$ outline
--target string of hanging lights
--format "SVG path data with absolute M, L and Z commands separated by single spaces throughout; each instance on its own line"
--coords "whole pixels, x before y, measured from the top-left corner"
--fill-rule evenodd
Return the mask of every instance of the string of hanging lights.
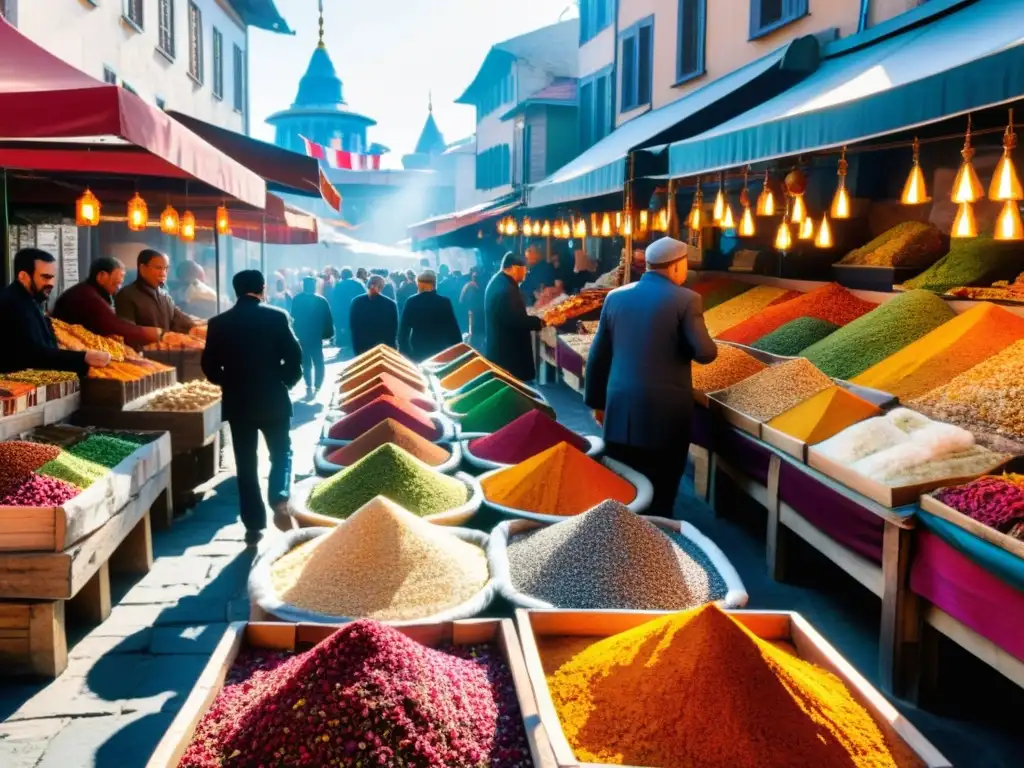
M 183 241 L 190 242 L 196 238 L 197 224 L 195 215 L 188 209 L 181 216 L 168 200 L 155 225 L 165 234 L 180 237 Z M 88 186 L 75 203 L 75 215 L 76 225 L 80 227 L 97 227 L 101 221 L 102 204 Z M 144 231 L 150 226 L 149 206 L 137 191 L 127 203 L 125 221 L 127 228 L 131 231 L 139 232 Z M 223 203 L 216 208 L 214 229 L 218 235 L 231 235 L 230 216 L 227 206 Z

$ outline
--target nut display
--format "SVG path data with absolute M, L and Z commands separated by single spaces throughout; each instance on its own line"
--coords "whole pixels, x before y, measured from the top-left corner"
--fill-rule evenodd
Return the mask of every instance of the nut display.
M 6 380 L 26 383 L 38 387 L 78 381 L 77 375 L 71 372 L 29 369 L 12 373 L 4 374 Z
M 204 380 L 197 380 L 186 383 L 173 385 L 159 392 L 139 410 L 152 411 L 172 411 L 183 412 L 203 410 L 221 397 L 221 388 Z
M 82 326 L 69 324 L 57 319 L 51 319 L 52 326 L 59 345 L 64 349 L 76 351 L 97 350 L 104 351 L 110 354 L 112 361 L 119 362 L 136 358 L 138 355 L 117 338 L 108 338 L 93 333 Z

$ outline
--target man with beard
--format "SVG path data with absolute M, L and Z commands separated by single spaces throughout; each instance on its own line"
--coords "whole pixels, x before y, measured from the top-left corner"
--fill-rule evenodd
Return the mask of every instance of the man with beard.
M 174 300 L 165 289 L 169 267 L 169 258 L 156 250 L 144 249 L 137 257 L 138 276 L 133 283 L 119 292 L 115 298 L 116 314 L 123 319 L 141 326 L 158 327 L 165 333 L 169 331 L 187 334 L 199 323 L 176 306 Z
M 24 249 L 16 253 L 14 260 L 15 281 L 0 293 L 0 325 L 5 335 L 4 343 L 0 345 L 0 374 L 29 369 L 60 370 L 74 372 L 82 379 L 87 375 L 89 367 L 105 367 L 110 361 L 110 354 L 98 350 L 78 351 L 60 350 L 51 323 L 44 313 L 44 306 L 56 283 L 56 258 L 49 253 L 36 249 Z

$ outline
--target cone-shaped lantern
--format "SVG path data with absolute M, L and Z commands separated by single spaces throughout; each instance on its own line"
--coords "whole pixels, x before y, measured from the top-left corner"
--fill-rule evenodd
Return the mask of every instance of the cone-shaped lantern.
M 969 203 L 961 203 L 954 220 L 950 235 L 953 238 L 971 238 L 977 236 L 977 224 L 973 210 L 973 206 Z
M 609 237 L 612 235 L 611 218 L 609 214 L 605 213 L 603 216 L 601 226 L 601 236 L 605 237 Z
M 632 234 L 633 228 L 632 217 L 631 215 L 627 215 L 623 217 L 621 232 L 622 236 L 628 236 Z
M 815 239 L 815 246 L 820 249 L 827 249 L 833 247 L 833 240 L 828 214 L 824 214 Z
M 169 203 L 160 215 L 160 229 L 164 234 L 175 235 L 179 234 L 180 222 L 178 212 Z
M 802 224 L 807 217 L 807 212 L 802 193 L 793 196 L 793 202 L 792 209 L 790 213 L 790 221 L 795 224 Z
M 699 180 L 697 188 L 693 201 L 690 213 L 688 217 L 688 225 L 691 230 L 698 231 L 703 227 L 703 195 Z
M 641 237 L 646 236 L 649 228 L 649 213 L 647 209 L 643 209 L 638 212 L 638 230 Z
M 581 217 L 576 220 L 574 230 L 574 236 L 579 239 L 585 238 L 587 234 L 587 229 L 585 220 Z
M 996 221 L 994 236 L 996 240 L 1024 240 L 1024 230 L 1018 202 L 1013 200 L 1006 200 Z
M 714 224 L 721 225 L 725 215 L 726 201 L 723 186 L 723 177 L 720 173 L 718 191 L 715 198 L 712 214 L 712 220 Z
M 848 172 L 848 162 L 845 157 L 846 149 L 844 146 L 838 165 L 837 173 L 838 177 L 838 186 L 832 202 L 831 211 L 833 218 L 838 219 L 846 219 L 850 218 L 851 212 L 851 205 L 850 196 L 846 186 L 846 179 Z
M 190 242 L 195 240 L 196 232 L 196 221 L 194 216 L 191 212 L 186 210 L 181 219 L 180 230 L 180 237 L 183 241 Z
M 130 231 L 145 231 L 148 221 L 148 208 L 144 200 L 136 193 L 128 203 L 127 210 L 127 225 Z
M 907 205 L 919 205 L 930 201 L 927 191 L 924 175 L 919 162 L 920 145 L 916 136 L 912 144 L 913 162 L 911 170 L 904 187 L 901 197 L 901 203 Z
M 815 235 L 815 227 L 814 220 L 808 215 L 800 225 L 798 232 L 798 238 L 801 240 L 812 240 Z
M 737 224 L 736 223 L 733 211 L 731 205 L 726 200 L 725 204 L 723 217 L 720 223 L 721 229 L 734 230 Z
M 753 214 L 750 207 L 746 205 L 743 210 L 738 231 L 739 237 L 753 237 L 756 233 L 756 229 Z
M 780 223 L 776 236 L 775 243 L 775 248 L 779 251 L 784 252 L 789 250 L 792 245 L 792 236 L 788 221 L 784 218 Z
M 769 217 L 775 215 L 775 202 L 774 195 L 770 187 L 770 182 L 769 173 L 766 169 L 762 190 L 758 197 L 756 205 L 756 212 L 758 216 Z
M 1024 192 L 1012 158 L 1012 151 L 1016 148 L 1017 138 L 1013 128 L 1013 110 L 1010 109 L 1010 121 L 1004 133 L 1003 140 L 1003 154 L 998 163 L 990 185 L 989 198 L 995 201 L 1018 201 L 1024 199 Z
M 97 226 L 100 218 L 101 204 L 88 187 L 81 196 L 76 201 L 76 225 L 80 227 L 88 227 Z
M 551 225 L 549 221 L 545 221 L 542 226 L 541 233 L 542 236 L 547 237 L 551 235 Z
M 952 202 L 960 204 L 967 203 L 974 203 L 983 196 L 984 191 L 977 173 L 973 166 L 973 158 L 976 152 L 971 145 L 971 128 L 970 117 L 968 117 L 968 127 L 965 136 L 965 143 L 961 152 L 962 162 L 952 187 Z

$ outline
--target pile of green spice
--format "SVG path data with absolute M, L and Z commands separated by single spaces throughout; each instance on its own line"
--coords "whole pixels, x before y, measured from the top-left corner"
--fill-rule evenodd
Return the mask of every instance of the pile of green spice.
M 941 233 L 933 224 L 915 221 L 909 221 L 897 224 L 862 247 L 852 251 L 839 261 L 839 265 L 847 265 L 893 267 L 929 267 L 945 250 L 944 240 Z
M 419 516 L 428 516 L 448 511 L 465 504 L 469 497 L 469 488 L 460 480 L 440 474 L 428 465 L 391 442 L 377 448 L 352 465 L 315 486 L 308 497 L 307 506 L 312 512 L 339 519 L 345 519 L 376 496 L 381 495 Z
M 61 454 L 38 469 L 38 473 L 50 477 L 61 480 L 83 489 L 87 488 L 94 482 L 108 473 L 109 469 L 92 461 L 78 457 L 70 453 L 61 452 Z
M 829 376 L 846 380 L 851 379 L 953 318 L 955 313 L 944 300 L 926 291 L 916 290 L 898 296 L 805 349 L 801 354 Z
M 507 550 L 512 584 L 518 591 L 564 609 L 605 609 L 680 610 L 724 598 L 727 592 L 725 581 L 703 551 L 684 535 L 667 532 L 635 514 L 619 502 L 607 501 L 586 512 L 558 523 L 514 536 L 509 542 Z
M 395 629 L 370 620 L 359 620 L 343 627 L 312 649 L 301 654 L 243 650 L 229 672 L 224 686 L 200 722 L 179 764 L 180 768 L 268 768 L 272 766 L 380 766 L 416 768 L 530 768 L 532 759 L 511 673 L 498 646 L 490 644 L 428 648 Z
M 961 238 L 953 239 L 948 253 L 919 275 L 905 282 L 902 286 L 907 289 L 921 289 L 943 294 L 954 287 L 988 285 L 998 280 L 1013 280 L 1020 271 L 1022 250 L 1019 243 L 1012 241 L 998 241 L 988 234 L 972 238 Z
M 697 282 L 690 287 L 702 297 L 704 310 L 709 310 L 753 288 L 754 284 L 740 282 L 729 278 L 715 278 L 708 280 L 704 280 Z
M 137 443 L 117 437 L 104 435 L 92 435 L 70 448 L 68 452 L 77 457 L 94 463 L 103 467 L 112 468 L 118 465 L 138 449 Z
M 446 401 L 448 407 L 454 414 L 463 415 L 469 413 L 473 408 L 494 395 L 511 387 L 499 378 L 493 378 L 486 381 L 464 393 L 455 395 Z
M 554 418 L 554 413 L 551 408 L 510 387 L 506 387 L 476 405 L 463 416 L 460 423 L 464 433 L 489 433 L 496 432 L 516 419 L 532 410 L 539 410 Z
M 777 329 L 755 341 L 751 346 L 756 349 L 778 355 L 789 356 L 796 356 L 803 350 L 820 341 L 839 329 L 839 325 L 813 317 L 801 317 L 786 323 Z

